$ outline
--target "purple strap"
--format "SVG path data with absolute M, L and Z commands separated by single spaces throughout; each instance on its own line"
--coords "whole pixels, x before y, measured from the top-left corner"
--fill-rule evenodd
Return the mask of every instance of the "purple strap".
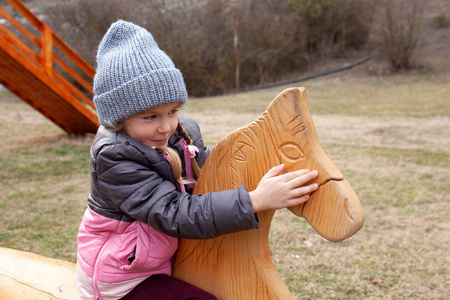
M 194 180 L 193 172 L 192 170 L 190 153 L 189 148 L 186 141 L 183 138 L 182 140 L 181 138 L 180 143 L 183 149 L 184 155 L 185 164 L 186 176 L 188 180 Z M 188 188 L 193 190 L 194 184 L 188 184 Z

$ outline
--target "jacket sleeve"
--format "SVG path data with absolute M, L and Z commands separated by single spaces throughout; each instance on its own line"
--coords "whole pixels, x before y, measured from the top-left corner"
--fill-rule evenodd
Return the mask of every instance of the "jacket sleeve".
M 113 146 L 107 147 L 100 152 L 96 159 L 96 165 L 99 166 L 96 171 L 96 186 L 102 198 L 112 201 L 114 207 L 133 218 L 145 223 L 166 234 L 174 237 L 200 239 L 212 238 L 225 234 L 251 229 L 258 228 L 258 222 L 257 217 L 254 213 L 247 189 L 243 186 L 235 189 L 201 195 L 191 195 L 187 193 L 177 191 L 176 187 L 170 180 L 164 179 L 156 171 L 149 168 L 148 157 L 129 143 L 126 150 Z M 165 159 L 158 162 L 150 164 L 156 168 L 167 168 Z M 125 159 L 123 152 L 127 154 Z

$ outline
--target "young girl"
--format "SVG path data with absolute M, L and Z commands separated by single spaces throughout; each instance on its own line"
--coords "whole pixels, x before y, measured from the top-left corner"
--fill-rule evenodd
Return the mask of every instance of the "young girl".
M 258 228 L 257 212 L 269 209 L 278 209 L 301 204 L 309 198 L 309 194 L 317 189 L 317 184 L 306 184 L 317 176 L 317 171 L 301 170 L 279 175 L 284 169 L 283 165 L 273 167 L 261 180 L 257 188 L 249 192 L 244 185 L 235 189 L 201 195 L 190 195 L 200 169 L 211 149 L 204 146 L 198 125 L 191 119 L 178 115 L 179 108 L 187 101 L 187 93 L 182 75 L 167 55 L 161 51 L 148 31 L 131 23 L 120 20 L 112 24 L 99 46 L 97 56 L 97 72 L 94 79 L 94 101 L 101 126 L 98 130 L 90 152 L 91 176 L 91 191 L 78 235 L 77 278 L 81 299 L 216 299 L 212 295 L 193 286 L 170 276 L 173 258 L 177 247 L 177 238 L 205 239 L 245 230 Z

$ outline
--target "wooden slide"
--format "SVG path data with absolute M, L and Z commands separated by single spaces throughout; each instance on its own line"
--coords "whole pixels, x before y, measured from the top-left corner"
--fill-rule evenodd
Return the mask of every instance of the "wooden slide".
M 7 3 L 0 3 L 0 15 L 3 19 L 0 23 L 0 84 L 7 88 L 66 132 L 72 134 L 95 133 L 99 125 L 92 98 L 92 79 L 96 71 L 73 50 L 43 22 L 38 18 L 19 0 L 6 0 Z M 19 15 L 16 20 L 12 15 L 13 13 Z M 40 34 L 36 37 L 32 32 L 36 31 Z

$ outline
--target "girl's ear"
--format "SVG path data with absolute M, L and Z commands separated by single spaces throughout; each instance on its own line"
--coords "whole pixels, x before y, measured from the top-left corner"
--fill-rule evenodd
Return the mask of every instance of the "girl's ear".
M 121 120 L 121 121 L 114 123 L 108 122 L 110 121 L 105 121 L 105 123 L 104 127 L 109 130 L 112 130 L 117 132 L 122 133 L 127 135 L 125 125 L 125 120 Z

